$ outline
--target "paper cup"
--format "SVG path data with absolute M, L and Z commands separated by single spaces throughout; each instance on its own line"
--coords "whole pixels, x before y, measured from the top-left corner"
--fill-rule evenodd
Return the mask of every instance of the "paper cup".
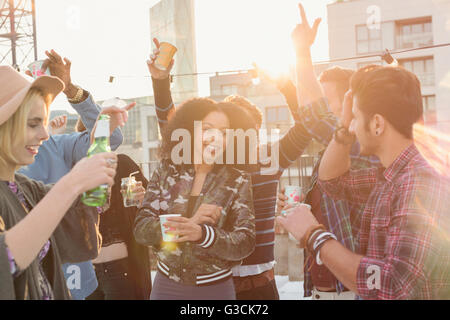
M 157 68 L 164 71 L 168 68 L 173 57 L 177 51 L 177 48 L 171 44 L 167 42 L 161 42 L 159 48 L 160 52 L 157 57 L 154 64 L 156 68 Z
M 178 237 L 165 229 L 164 224 L 167 222 L 167 218 L 172 217 L 181 217 L 181 214 L 167 214 L 165 215 L 161 215 L 159 216 L 160 220 L 161 230 L 164 243 L 165 242 L 170 242 L 176 239 Z
M 301 196 L 302 188 L 298 186 L 286 186 L 285 189 L 285 195 L 288 199 L 287 202 L 288 204 L 292 204 L 299 203 L 301 198 Z
M 45 60 L 37 60 L 39 61 L 35 61 L 28 65 L 28 69 L 31 73 L 34 79 L 44 75 L 50 75 L 50 72 L 48 68 L 43 73 L 41 70 L 42 65 L 44 61 Z

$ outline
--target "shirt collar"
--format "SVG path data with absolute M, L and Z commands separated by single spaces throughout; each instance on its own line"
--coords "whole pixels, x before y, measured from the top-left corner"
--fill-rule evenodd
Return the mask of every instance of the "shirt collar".
M 415 156 L 419 154 L 419 152 L 417 148 L 414 143 L 413 143 L 402 152 L 386 170 L 384 170 L 383 175 L 386 180 L 390 182 L 394 181 L 393 180 L 401 171 Z

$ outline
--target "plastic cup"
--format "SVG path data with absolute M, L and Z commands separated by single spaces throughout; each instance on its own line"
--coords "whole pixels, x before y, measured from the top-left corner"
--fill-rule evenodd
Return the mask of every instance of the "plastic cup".
M 164 243 L 165 242 L 171 242 L 176 239 L 179 237 L 175 235 L 169 231 L 164 227 L 164 225 L 167 221 L 167 218 L 172 217 L 181 217 L 181 214 L 168 214 L 164 215 L 161 215 L 159 216 L 160 220 L 161 230 Z
M 128 207 L 137 206 L 139 205 L 139 201 L 135 198 L 135 194 L 132 190 L 137 186 L 137 182 L 133 176 L 131 177 L 126 177 L 121 179 L 121 192 L 123 197 L 123 201 L 124 207 Z
M 299 186 L 286 186 L 285 189 L 285 195 L 288 199 L 287 202 L 288 204 L 292 204 L 299 203 L 301 198 L 302 188 Z
M 29 64 L 27 68 L 31 73 L 34 79 L 44 75 L 51 75 L 49 69 L 47 68 L 44 73 L 41 71 L 42 65 L 44 62 L 44 60 L 38 60 Z
M 171 44 L 167 42 L 161 42 L 160 45 L 159 49 L 160 51 L 156 59 L 154 64 L 156 68 L 157 68 L 164 71 L 165 69 L 166 71 L 169 66 L 171 61 L 172 61 L 173 57 L 177 51 L 177 48 Z
M 294 204 L 300 204 L 301 195 L 302 193 L 302 188 L 299 186 L 295 186 L 289 185 L 285 187 L 285 195 L 288 199 L 287 200 L 287 204 L 293 205 Z M 282 210 L 281 215 L 285 216 L 287 214 L 286 210 Z

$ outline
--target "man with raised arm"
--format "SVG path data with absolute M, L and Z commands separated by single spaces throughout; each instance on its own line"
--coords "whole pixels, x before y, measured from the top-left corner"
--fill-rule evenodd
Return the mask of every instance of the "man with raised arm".
M 335 199 L 343 199 L 351 203 L 364 206 L 357 241 L 359 245 L 356 253 L 350 251 L 337 241 L 334 234 L 318 223 L 310 211 L 303 206 L 291 209 L 286 217 L 279 217 L 278 221 L 305 247 L 319 264 L 324 264 L 347 287 L 363 299 L 450 299 L 450 186 L 449 181 L 437 173 L 426 161 L 415 146 L 413 136 L 413 125 L 422 118 L 423 110 L 420 83 L 415 75 L 400 67 L 368 66 L 357 71 L 351 81 L 351 90 L 346 94 L 341 125 L 336 131 L 321 161 L 319 172 L 320 185 L 327 194 Z M 359 142 L 362 154 L 377 156 L 384 167 L 358 170 L 352 170 L 350 166 L 350 152 L 355 136 Z

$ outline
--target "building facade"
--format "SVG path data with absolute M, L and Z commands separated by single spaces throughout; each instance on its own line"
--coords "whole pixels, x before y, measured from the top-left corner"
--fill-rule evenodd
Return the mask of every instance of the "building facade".
M 158 38 L 160 42 L 164 41 L 173 44 L 178 50 L 175 56 L 175 64 L 172 71 L 172 75 L 180 75 L 197 73 L 196 50 L 195 23 L 195 11 L 194 0 L 162 0 L 150 9 L 150 24 L 151 38 Z M 173 78 L 172 88 L 174 101 L 179 102 L 198 95 L 198 88 L 197 77 L 188 75 L 190 76 L 177 76 Z
M 328 5 L 329 53 L 331 59 L 378 54 L 386 49 L 395 52 L 448 43 L 450 42 L 450 0 L 397 0 L 393 1 L 383 0 L 356 0 L 352 1 L 339 1 Z M 443 132 L 450 133 L 450 58 L 450 46 L 437 48 L 432 48 L 393 54 L 400 64 L 417 75 L 421 82 L 426 124 Z M 382 64 L 380 56 L 340 62 L 341 66 L 355 69 L 371 63 Z
M 294 125 L 294 121 L 284 98 L 273 83 L 260 79 L 254 79 L 251 72 L 240 72 L 242 73 L 218 74 L 210 78 L 210 82 L 211 98 L 216 101 L 220 101 L 230 95 L 238 95 L 246 98 L 255 105 L 256 105 L 261 112 L 263 117 L 262 129 L 266 129 L 268 140 L 275 142 L 277 138 L 281 138 Z M 293 185 L 307 186 L 318 151 L 324 147 L 313 140 L 302 156 L 287 169 L 284 172 L 280 180 L 280 186 Z M 327 65 L 316 66 L 316 75 L 325 69 Z M 271 130 L 276 130 L 278 134 L 271 136 L 271 133 L 277 133 Z

